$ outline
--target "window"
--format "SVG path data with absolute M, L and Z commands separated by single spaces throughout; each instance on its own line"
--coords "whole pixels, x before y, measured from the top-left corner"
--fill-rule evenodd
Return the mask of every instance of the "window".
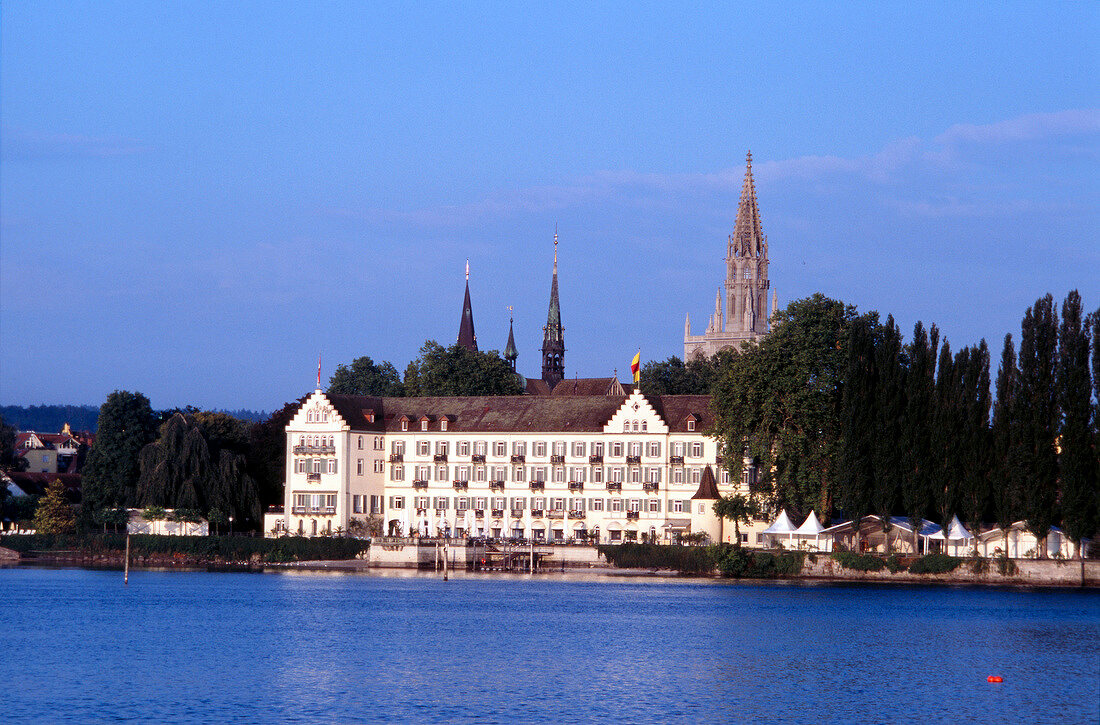
M 691 471 L 691 483 L 696 484 L 700 483 L 701 472 L 701 468 L 692 468 Z
M 306 459 L 298 459 L 296 462 L 296 473 L 306 473 Z
M 463 482 L 468 482 L 470 479 L 470 466 L 466 465 L 461 466 L 456 466 L 455 469 L 456 480 Z
M 457 444 L 456 452 L 458 456 L 470 456 L 470 441 L 459 441 Z
M 363 496 L 357 495 L 353 495 L 353 513 L 364 513 L 363 506 Z
M 553 481 L 557 483 L 561 483 L 565 481 L 565 467 L 560 465 L 556 465 L 552 467 Z
M 570 481 L 579 482 L 585 482 L 587 475 L 587 470 L 585 467 L 577 466 L 570 468 L 570 473 L 569 477 Z
M 403 418 L 401 421 L 401 430 L 404 431 L 408 431 L 408 420 Z
M 603 483 L 603 468 L 600 466 L 594 466 L 592 469 L 592 479 L 593 483 Z
M 491 469 L 491 480 L 496 481 L 505 481 L 507 478 L 507 466 L 493 466 Z
M 330 474 L 335 474 L 337 471 L 337 459 L 328 459 L 327 472 Z
M 513 480 L 517 482 L 526 482 L 526 472 L 524 466 L 517 466 L 513 469 L 514 475 Z
M 314 422 L 314 412 L 312 411 L 307 411 L 307 422 L 310 423 Z
M 370 495 L 370 513 L 375 514 L 381 513 L 381 506 L 382 496 L 378 495 Z
M 448 451 L 448 443 L 445 441 L 436 441 L 436 455 L 447 455 Z
M 684 509 L 684 502 L 681 500 L 674 500 L 671 502 L 672 508 L 673 513 L 682 513 Z
M 702 443 L 697 441 L 691 443 L 691 457 L 700 457 L 703 455 L 702 450 Z
M 600 498 L 589 498 L 589 510 L 594 511 L 604 511 L 604 499 Z
M 493 497 L 491 501 L 491 508 L 495 510 L 502 510 L 505 508 L 506 498 L 501 496 L 499 497 Z
M 405 441 L 393 441 L 391 444 L 391 453 L 398 455 L 404 455 L 405 451 Z
M 695 430 L 695 420 L 689 419 L 687 422 L 687 430 L 690 432 Z
M 445 432 L 448 428 L 448 421 L 446 418 L 442 418 L 440 422 L 440 430 Z
M 545 498 L 541 497 L 533 497 L 531 505 L 532 510 L 545 510 Z
M 358 435 L 358 448 L 359 450 L 363 450 L 364 446 L 364 436 L 360 435 L 359 437 Z
M 629 468 L 630 483 L 641 483 L 641 469 L 635 466 Z
M 728 485 L 730 482 L 730 475 L 728 470 L 723 466 L 720 472 L 720 483 L 723 485 Z
M 420 421 L 420 430 L 423 431 L 427 431 L 428 429 L 429 422 L 425 419 Z
M 533 456 L 538 457 L 545 457 L 547 448 L 546 446 L 546 442 L 538 441 L 533 444 L 532 449 Z
M 511 509 L 515 511 L 516 510 L 523 511 L 526 507 L 526 497 L 511 497 Z
M 430 442 L 426 440 L 418 440 L 416 443 L 416 452 L 418 456 L 426 456 L 430 454 Z
M 647 421 L 642 420 L 641 425 L 641 432 L 647 432 Z
M 374 450 L 384 450 L 384 440 L 382 436 L 374 436 Z
M 416 479 L 426 481 L 430 479 L 431 470 L 430 466 L 416 466 Z
M 474 503 L 474 508 L 477 510 L 482 510 L 486 509 L 487 505 L 487 499 L 484 497 L 476 497 L 473 499 Z
M 576 497 L 574 498 L 570 498 L 569 503 L 569 511 L 585 511 L 585 499 L 582 497 Z
M 474 480 L 478 482 L 482 482 L 486 481 L 486 466 L 482 465 L 478 465 L 474 467 Z
M 364 475 L 364 459 L 361 458 L 357 460 L 357 475 Z
M 648 483 L 660 483 L 662 469 L 659 467 L 649 467 L 645 469 L 645 481 Z
M 630 421 L 624 421 L 623 426 L 623 432 L 625 433 L 629 433 L 631 424 Z
M 438 465 L 436 469 L 436 481 L 445 481 L 449 480 L 449 467 L 446 465 Z
M 610 501 L 610 505 L 609 510 L 614 513 L 623 512 L 623 500 L 618 498 L 611 498 Z
M 493 443 L 493 455 L 497 457 L 502 457 L 507 455 L 507 444 L 503 441 L 497 441 Z
M 617 441 L 611 443 L 610 450 L 611 451 L 610 455 L 613 457 L 623 457 L 623 443 Z
M 566 452 L 566 441 L 554 441 L 552 444 L 552 455 L 560 456 L 564 456 Z
M 434 504 L 434 509 L 438 511 L 443 511 L 448 509 L 449 500 L 448 497 L 435 497 Z
M 628 511 L 632 512 L 636 512 L 640 511 L 640 507 L 641 501 L 638 499 L 630 499 L 628 503 Z
M 682 442 L 674 442 L 672 445 L 672 456 L 684 457 L 685 444 Z
M 661 503 L 660 499 L 648 499 L 648 511 L 651 513 L 659 513 L 661 509 Z
M 551 510 L 556 511 L 565 511 L 565 498 L 551 498 Z
M 623 483 L 623 468 L 617 466 L 615 467 L 609 467 L 608 472 L 610 482 L 615 483 Z
M 474 441 L 474 455 L 486 455 L 487 451 L 487 441 Z
M 405 496 L 390 496 L 390 509 L 405 509 Z
M 672 473 L 672 483 L 676 484 L 680 484 L 684 483 L 684 473 L 683 468 L 678 466 L 673 468 Z
M 455 507 L 457 512 L 463 512 L 467 510 L 469 501 L 467 497 L 456 497 L 455 502 Z
M 515 441 L 512 446 L 512 451 L 513 455 L 526 455 L 526 441 Z
M 539 482 L 545 482 L 547 473 L 545 467 L 532 467 L 531 470 L 532 476 L 531 480 Z
M 391 468 L 391 477 L 390 477 L 392 481 L 404 481 L 405 476 L 404 473 L 404 467 L 401 465 L 396 465 Z
M 384 470 L 384 461 L 381 459 L 374 459 L 374 465 L 373 467 L 374 473 L 382 473 Z
M 642 453 L 642 442 L 634 441 L 636 442 L 630 442 L 628 448 L 628 455 L 633 456 L 640 456 Z
M 659 457 L 661 454 L 661 446 L 660 442 L 654 441 L 649 441 L 646 446 L 646 455 L 650 457 Z
M 421 497 L 415 497 L 415 508 L 425 510 L 429 508 L 430 499 L 426 496 Z
M 580 458 L 586 456 L 586 446 L 585 442 L 581 441 L 575 441 L 572 445 L 572 456 Z

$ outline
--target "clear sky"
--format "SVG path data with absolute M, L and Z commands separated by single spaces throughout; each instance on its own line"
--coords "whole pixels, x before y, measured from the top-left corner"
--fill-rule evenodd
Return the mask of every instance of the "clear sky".
M 335 365 L 365 354 L 404 369 L 426 338 L 453 343 L 459 327 L 466 258 L 480 348 L 503 349 L 512 304 L 521 373 L 536 377 L 549 293 L 554 225 L 560 229 L 560 284 L 568 376 L 625 375 L 636 348 L 646 360 L 681 355 L 685 313 L 702 330 L 720 284 L 747 150 L 752 149 L 761 215 L 780 304 L 818 292 L 896 317 L 908 337 L 916 320 L 937 323 L 955 348 L 987 338 L 996 361 L 1006 331 L 1018 337 L 1021 314 L 1040 295 L 1079 289 L 1089 310 L 1100 304 L 1100 3 L 791 3 L 697 4 L 602 3 L 64 2 L 5 0 L 0 10 L 0 402 L 97 404 L 113 389 L 141 390 L 155 405 L 272 409 L 313 389 L 319 351 L 326 382 Z

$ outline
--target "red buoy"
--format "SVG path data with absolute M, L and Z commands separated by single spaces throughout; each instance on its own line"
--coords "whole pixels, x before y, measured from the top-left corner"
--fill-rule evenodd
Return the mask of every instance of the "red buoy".
M 999 683 L 1003 682 L 1003 677 L 995 675 L 991 675 L 986 678 L 989 683 Z

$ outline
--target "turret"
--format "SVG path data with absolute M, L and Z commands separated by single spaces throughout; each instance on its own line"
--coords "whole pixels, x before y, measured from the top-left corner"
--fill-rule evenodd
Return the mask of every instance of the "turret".
M 472 308 L 469 287 L 469 262 L 467 259 L 466 266 L 466 283 L 462 315 L 460 323 L 460 328 L 457 341 L 458 345 L 474 352 L 478 351 L 474 326 Z
M 515 344 L 513 330 L 512 307 L 509 306 L 510 317 L 509 322 L 509 331 L 507 344 L 504 350 L 503 357 L 514 373 L 516 369 L 516 361 L 518 357 L 518 351 Z

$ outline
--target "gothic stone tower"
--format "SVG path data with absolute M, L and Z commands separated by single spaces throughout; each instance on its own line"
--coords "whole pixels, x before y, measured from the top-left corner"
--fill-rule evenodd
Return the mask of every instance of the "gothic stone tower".
M 749 152 L 747 156 L 745 174 L 733 234 L 729 236 L 726 261 L 725 312 L 723 316 L 721 291 L 716 295 L 714 312 L 703 335 L 691 335 L 690 316 L 685 320 L 684 361 L 710 356 L 722 349 L 739 347 L 742 342 L 761 338 L 770 331 L 767 306 L 770 283 L 768 276 L 768 242 L 762 232 Z M 777 300 L 773 291 L 772 302 L 772 314 L 776 311 Z
M 557 252 L 558 236 L 555 230 L 554 243 L 554 257 L 552 283 L 547 323 L 544 329 L 544 338 L 542 348 L 542 378 L 551 389 L 564 378 L 565 371 L 564 358 L 565 347 L 563 334 L 564 330 L 561 323 L 557 271 Z

